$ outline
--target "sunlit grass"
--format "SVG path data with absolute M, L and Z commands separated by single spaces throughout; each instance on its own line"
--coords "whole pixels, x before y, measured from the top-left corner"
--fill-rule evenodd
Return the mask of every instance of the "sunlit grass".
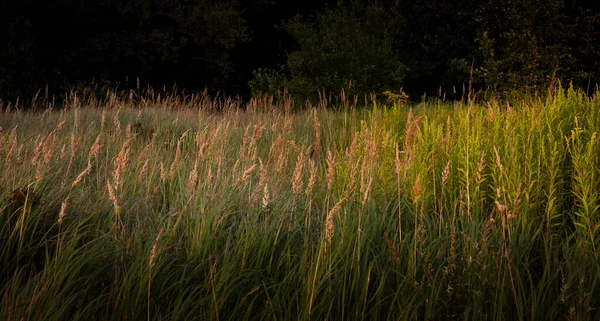
M 599 319 L 600 183 L 600 102 L 573 90 L 508 104 L 495 101 L 476 103 L 426 103 L 357 110 L 347 106 L 336 111 L 310 106 L 304 111 L 292 111 L 290 101 L 254 100 L 247 111 L 234 101 L 156 99 L 132 104 L 114 97 L 104 102 L 71 100 L 67 109 L 27 111 L 4 108 L 0 115 L 0 289 L 0 320 L 384 320 L 469 319 L 510 320 Z

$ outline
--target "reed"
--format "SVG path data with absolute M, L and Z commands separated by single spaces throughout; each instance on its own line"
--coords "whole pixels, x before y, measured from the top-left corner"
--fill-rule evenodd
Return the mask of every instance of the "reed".
M 137 102 L 112 91 L 103 100 L 71 96 L 68 108 L 39 112 L 14 109 L 1 111 L 0 124 L 0 320 L 552 320 L 600 320 L 600 121 L 600 91 L 590 97 L 577 90 L 557 88 L 543 97 L 524 97 L 507 102 L 494 99 L 463 102 L 425 101 L 421 103 L 328 110 L 324 106 L 292 111 L 292 100 L 254 99 L 247 106 L 239 100 L 154 92 Z

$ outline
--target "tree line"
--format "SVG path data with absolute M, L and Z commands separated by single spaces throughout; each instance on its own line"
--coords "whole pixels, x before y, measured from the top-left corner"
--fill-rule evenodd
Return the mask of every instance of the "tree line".
M 245 97 L 262 93 L 275 94 L 285 89 L 293 96 L 305 99 L 317 97 L 319 91 L 338 93 L 343 88 L 347 94 L 406 92 L 411 98 L 441 90 L 450 94 L 461 92 L 462 86 L 499 92 L 545 89 L 554 78 L 590 90 L 600 81 L 600 2 L 580 0 L 347 0 L 312 2 L 276 0 L 46 0 L 3 0 L 0 4 L 0 96 L 8 98 L 33 94 L 41 89 L 57 93 L 73 88 L 133 88 L 141 83 L 156 86 L 170 86 Z

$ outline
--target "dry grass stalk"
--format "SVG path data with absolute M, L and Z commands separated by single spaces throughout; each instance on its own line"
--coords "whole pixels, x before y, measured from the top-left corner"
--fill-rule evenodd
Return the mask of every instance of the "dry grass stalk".
M 162 183 L 163 182 L 165 182 L 167 178 L 167 174 L 165 170 L 163 162 L 161 161 L 159 165 L 160 171 L 160 175 Z
M 288 150 L 286 149 L 286 145 L 284 140 L 280 140 L 280 146 L 278 150 L 278 153 L 276 165 L 276 173 L 280 173 L 286 165 L 287 161 L 287 156 Z
M 139 172 L 137 179 L 137 182 L 140 183 L 141 183 L 143 179 L 146 175 L 148 170 L 149 159 L 146 159 L 142 167 Z
M 250 177 L 250 176 L 254 170 L 255 170 L 258 165 L 257 164 L 253 164 L 253 165 L 244 171 L 242 175 L 242 182 L 247 181 Z
M 482 152 L 480 159 L 480 160 L 478 163 L 478 168 L 476 174 L 477 183 L 480 184 L 483 182 L 483 172 L 485 168 L 485 152 Z
M 190 130 L 188 129 L 182 134 L 178 140 L 174 159 L 170 167 L 169 176 L 170 179 L 173 179 L 177 165 L 180 160 L 181 156 L 181 145 L 183 141 L 189 132 Z
M 53 131 L 49 133 L 45 141 L 42 150 L 43 155 L 44 153 L 44 164 L 47 164 L 52 158 L 55 149 L 55 145 L 58 131 L 60 130 L 65 123 L 65 121 L 61 121 L 56 127 Z M 72 132 L 72 139 L 74 142 L 74 135 Z M 72 155 L 74 155 L 74 152 L 72 152 Z
M 419 130 L 419 122 L 424 116 L 418 118 L 414 118 L 413 114 L 411 109 L 407 117 L 407 120 L 405 132 L 404 151 L 404 166 L 408 168 L 412 165 L 413 152 L 416 145 L 415 143 L 417 139 Z
M 317 176 L 317 171 L 318 169 L 315 161 L 311 158 L 310 160 L 309 158 L 309 180 L 306 188 L 305 193 L 307 197 L 310 197 L 314 188 L 316 182 Z
M 295 197 L 299 194 L 303 187 L 303 171 L 305 159 L 305 155 L 303 151 L 300 151 L 300 152 L 298 156 L 292 178 L 292 192 Z
M 63 220 L 66 214 L 67 202 L 66 198 L 61 204 L 61 207 L 58 218 L 58 224 L 61 225 L 62 225 Z
M 336 169 L 336 156 L 329 150 L 328 149 L 327 156 L 327 171 L 326 176 L 328 192 L 332 190 L 335 177 Z
M 115 188 L 120 190 L 122 186 L 122 174 L 126 168 L 128 164 L 130 155 L 130 146 L 131 139 L 127 139 L 123 144 L 117 156 L 113 162 L 113 177 Z
M 205 182 L 206 186 L 211 186 L 214 178 L 213 175 L 212 168 L 209 164 L 207 174 Z
M 243 140 L 238 154 L 238 159 L 244 159 L 246 155 L 247 151 L 247 147 L 250 137 L 249 130 L 250 132 L 250 125 L 247 125 L 245 129 Z
M 88 164 L 87 166 L 76 178 L 73 182 L 71 186 L 71 188 L 73 188 L 81 182 L 85 176 L 89 174 L 91 171 L 91 164 L 88 160 Z
M 412 189 L 413 195 L 413 199 L 415 204 L 418 204 L 423 192 L 423 190 L 421 182 L 421 177 L 419 173 Z
M 335 226 L 334 219 L 341 209 L 342 204 L 346 201 L 346 198 L 344 197 L 335 204 L 333 208 L 329 211 L 327 216 L 326 218 L 325 231 L 325 235 L 329 244 L 331 244 L 331 240 L 333 235 L 335 231 Z
M 121 107 L 118 108 L 114 116 L 113 117 L 113 123 L 115 126 L 117 134 L 118 133 L 120 133 L 121 129 L 120 121 L 119 120 L 119 116 L 121 109 Z
M 242 161 L 238 158 L 235 163 L 232 170 L 231 175 L 232 173 L 232 181 L 234 181 L 241 175 L 238 175 L 239 170 L 241 162 Z
M 153 268 L 156 262 L 157 257 L 157 253 L 158 243 L 162 235 L 163 231 L 162 229 L 161 229 L 158 234 L 153 243 L 149 259 L 149 267 L 152 268 Z
M 503 172 L 503 165 L 502 165 L 500 157 L 498 152 L 496 148 L 497 147 L 494 147 L 494 151 L 496 156 L 496 164 L 500 171 L 501 172 Z
M 261 158 L 258 158 L 259 164 L 259 181 L 255 191 L 255 194 L 259 195 L 257 194 L 263 193 L 265 183 L 266 184 L 267 184 L 268 178 L 268 172 L 267 167 L 264 163 Z
M 266 182 L 263 187 L 263 193 L 262 200 L 261 204 L 263 209 L 266 209 L 270 203 L 270 195 L 268 185 Z
M 89 153 L 88 154 L 88 160 L 91 160 L 95 158 L 99 153 L 101 146 L 102 148 L 101 139 L 102 133 L 100 133 L 96 138 L 93 144 L 90 149 Z
M 186 189 L 188 193 L 188 194 L 192 194 L 193 190 L 194 191 L 198 181 L 198 170 L 197 172 L 198 163 L 195 163 L 193 168 L 190 173 L 188 177 L 188 180 L 186 185 Z
M 314 149 L 317 156 L 318 156 L 322 153 L 321 146 L 321 125 L 318 117 L 317 110 L 316 108 L 313 108 L 313 121 L 315 132 L 315 140 L 314 145 L 315 149 Z
M 444 188 L 447 183 L 449 179 L 450 170 L 451 160 L 448 160 L 448 161 L 443 171 L 442 172 L 442 188 Z
M 75 158 L 77 149 L 80 142 L 81 138 L 78 140 L 75 139 L 75 137 L 74 133 L 72 133 L 70 143 L 71 141 L 70 148 L 70 157 L 67 169 L 67 174 L 71 172 L 73 164 L 74 158 Z
M 31 164 L 34 166 L 38 166 L 36 165 L 43 163 L 41 162 L 38 163 L 38 162 L 42 153 L 42 147 L 44 143 L 44 140 L 40 139 L 40 136 L 38 136 L 35 141 L 34 145 L 36 146 L 34 150 L 33 155 L 31 159 Z
M 349 190 L 354 190 L 355 186 L 356 187 L 358 171 L 361 163 L 359 157 L 357 157 L 358 145 L 358 135 L 355 135 L 352 142 L 350 146 L 346 151 L 346 155 L 347 161 L 350 165 L 350 173 Z
M 265 126 L 259 123 L 254 126 L 254 129 L 252 137 L 251 137 L 248 149 L 251 150 L 255 148 L 258 141 L 262 136 L 262 134 L 265 128 Z
M 115 211 L 117 214 L 118 216 L 119 212 L 119 209 L 118 202 L 114 188 L 111 186 L 110 182 L 107 181 L 107 186 L 109 197 L 109 198 L 112 202 L 115 209 Z
M 280 134 L 272 143 L 270 147 L 267 161 L 268 165 L 272 160 L 277 158 L 278 159 L 280 154 L 283 152 L 284 144 L 285 144 L 283 139 Z
M 399 148 L 399 144 L 397 142 L 395 145 L 395 171 L 398 178 L 400 177 L 400 173 L 402 172 L 402 162 L 400 158 L 400 154 L 401 152 Z
M 208 138 L 208 132 L 207 134 L 208 127 L 206 127 L 202 132 L 198 131 L 195 136 L 195 142 L 197 149 L 196 159 L 201 159 L 205 154 L 206 150 L 210 147 L 211 142 Z
M 63 143 L 60 151 L 59 159 L 61 159 L 61 160 L 65 157 L 66 153 L 66 145 L 67 144 Z

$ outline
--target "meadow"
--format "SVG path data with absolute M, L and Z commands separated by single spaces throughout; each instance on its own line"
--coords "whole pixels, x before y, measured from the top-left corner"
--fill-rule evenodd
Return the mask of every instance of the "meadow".
M 345 100 L 335 106 L 323 99 L 318 105 L 295 109 L 291 100 L 255 99 L 244 105 L 237 100 L 155 95 L 147 100 L 108 94 L 106 99 L 82 98 L 72 94 L 63 108 L 19 108 L 3 103 L 0 119 L 0 320 L 600 320 L 600 93 L 589 97 L 574 89 L 558 89 L 542 97 L 529 97 L 508 102 L 493 99 L 382 105 L 372 101 L 367 109 Z

